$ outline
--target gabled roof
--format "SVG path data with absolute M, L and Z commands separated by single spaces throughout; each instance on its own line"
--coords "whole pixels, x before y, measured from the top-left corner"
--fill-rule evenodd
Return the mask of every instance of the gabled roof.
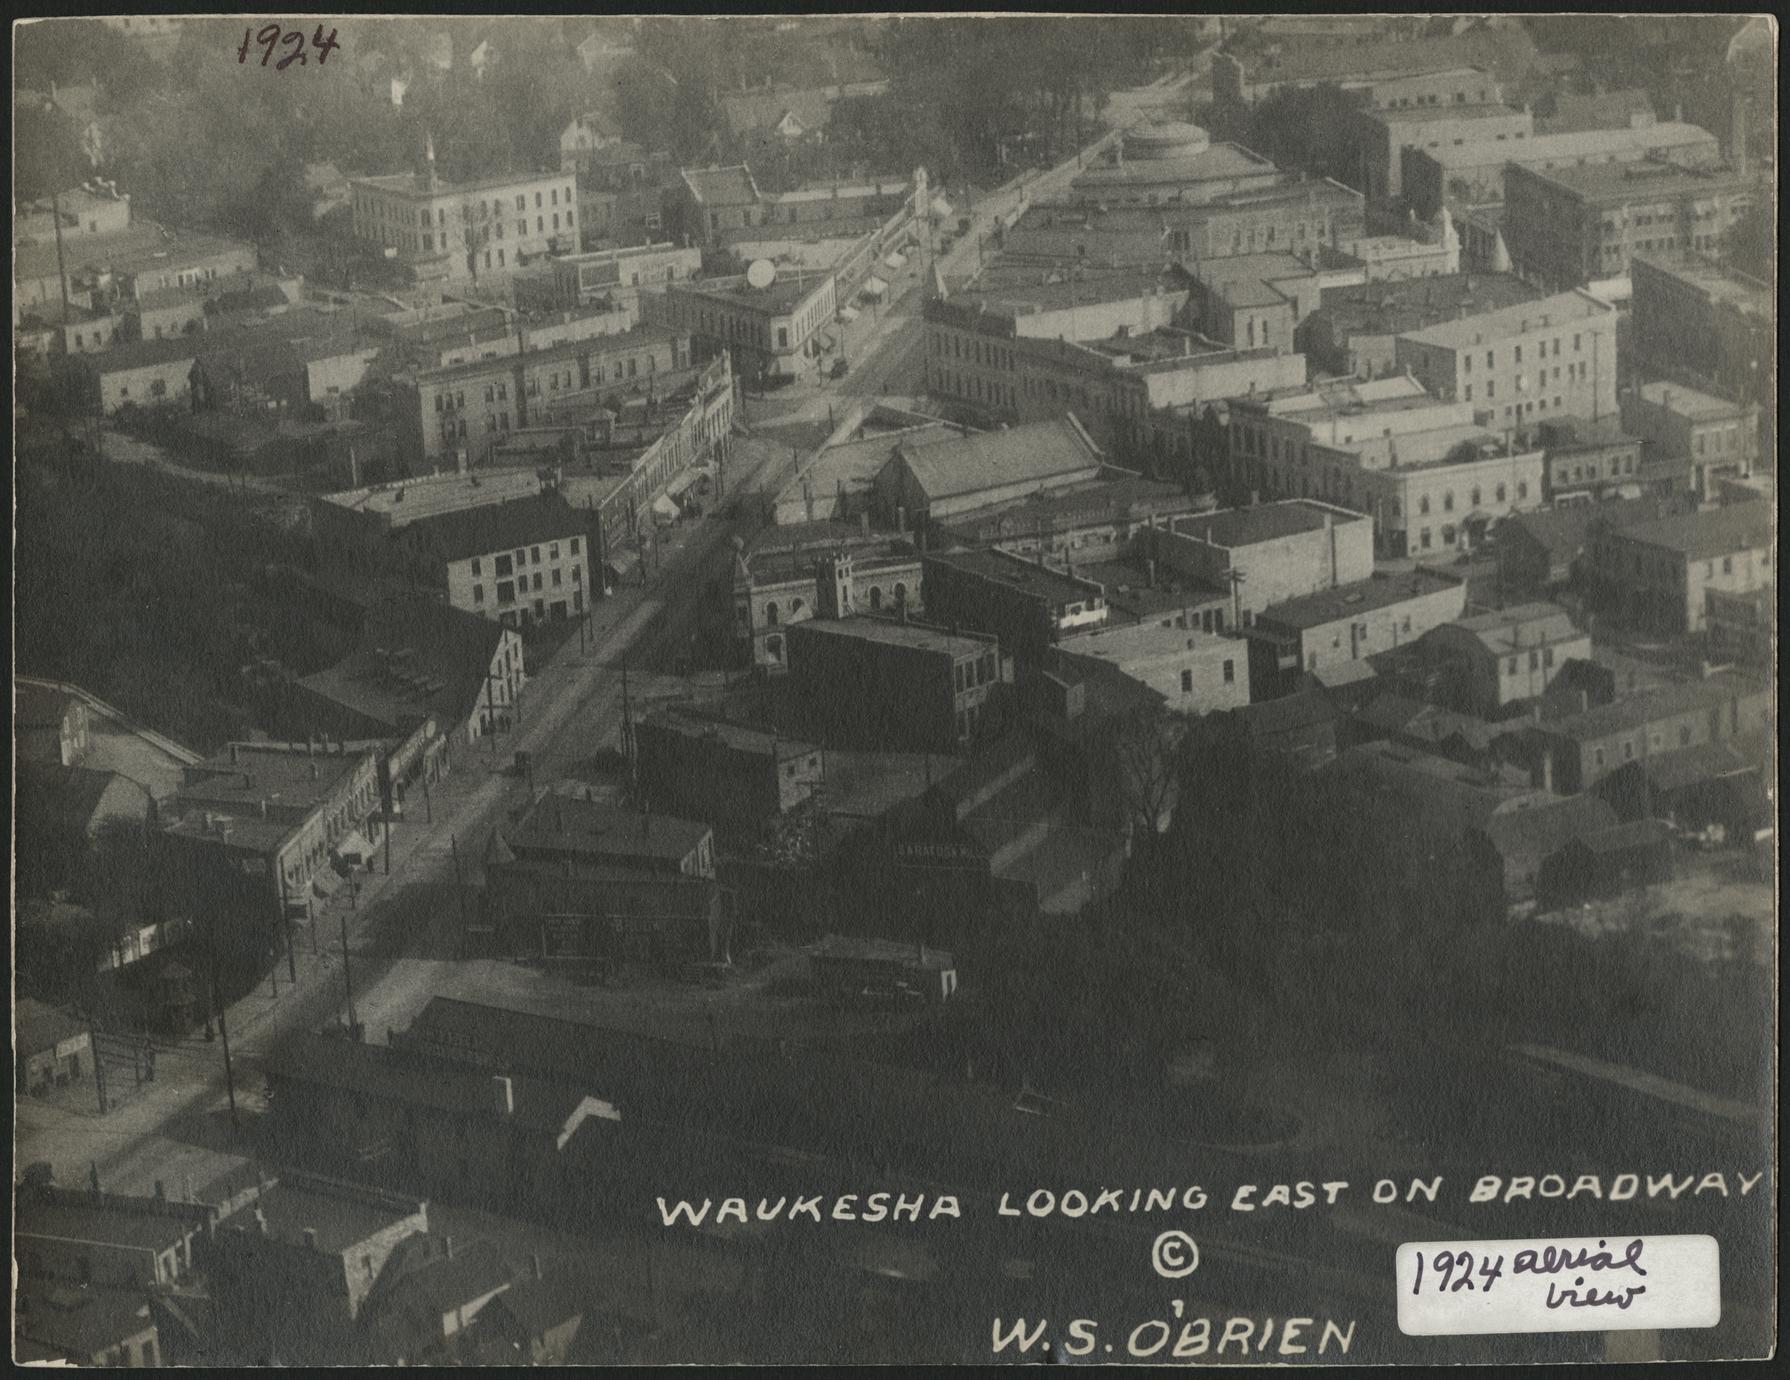
M 1533 602 L 1456 620 L 1449 625 L 1475 636 L 1494 656 L 1579 637 L 1580 633 L 1565 610 L 1551 603 Z
M 21 997 L 15 1002 L 14 1013 L 17 1054 L 27 1056 L 54 1049 L 59 1043 L 86 1033 L 87 1027 L 68 1014 L 33 998 Z
M 921 446 L 905 440 L 895 447 L 895 454 L 930 500 L 954 497 L 1027 482 L 1098 470 L 1103 454 L 1071 413 L 1059 419 L 1016 426 L 1000 431 L 941 437 Z

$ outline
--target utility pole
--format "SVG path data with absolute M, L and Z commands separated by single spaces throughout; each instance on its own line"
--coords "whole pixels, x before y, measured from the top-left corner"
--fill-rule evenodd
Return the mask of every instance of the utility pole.
M 234 1086 L 233 1067 L 227 1031 L 226 1011 L 219 994 L 217 978 L 217 961 L 214 943 L 211 959 L 211 999 L 216 1008 L 218 1030 L 222 1044 L 231 1122 L 233 1134 L 240 1132 Z
M 429 787 L 430 763 L 425 755 L 422 777 L 422 785 L 425 802 L 426 823 L 432 823 L 432 804 Z
M 496 755 L 496 720 L 493 691 L 491 682 L 492 678 L 488 672 L 487 679 L 487 719 L 486 736 L 490 750 L 491 760 L 495 765 Z
M 282 868 L 280 880 L 280 923 L 284 939 L 289 972 L 289 979 L 292 986 L 296 988 L 296 963 L 291 934 L 291 924 L 286 879 Z M 280 865 L 276 857 L 275 866 Z
M 451 852 L 456 881 L 456 894 L 462 926 L 463 937 L 469 924 L 466 910 L 466 893 L 457 846 L 457 836 L 451 834 L 450 839 Z
M 621 664 L 622 676 L 622 700 L 623 716 L 622 739 L 623 752 L 628 766 L 631 787 L 635 785 L 632 714 L 627 660 L 624 656 Z
M 357 1034 L 359 1025 L 354 1006 L 353 999 L 350 963 L 351 964 L 346 917 L 345 912 L 341 918 L 341 931 L 345 994 L 348 1013 L 350 1031 Z
M 391 873 L 391 840 L 393 819 L 389 810 L 384 823 L 384 841 L 385 871 L 388 878 Z
M 99 1032 L 89 1023 L 89 1034 L 99 1111 L 103 1116 L 109 1109 L 105 1083 L 103 1052 L 99 1037 Z

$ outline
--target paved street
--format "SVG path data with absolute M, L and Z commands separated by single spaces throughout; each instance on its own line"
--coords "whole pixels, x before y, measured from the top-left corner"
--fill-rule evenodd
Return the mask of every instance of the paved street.
M 931 274 L 929 254 L 919 252 L 891 283 L 891 300 L 840 329 L 851 372 L 840 381 L 810 380 L 746 404 L 743 421 L 752 434 L 735 438 L 725 477 L 726 492 L 703 519 L 662 531 L 645 567 L 594 608 L 585 642 L 574 636 L 531 672 L 518 728 L 476 748 L 459 748 L 451 775 L 432 792 L 428 820 L 415 798 L 392 834 L 389 876 L 383 852 L 352 903 L 340 894 L 311 935 L 298 939 L 296 990 L 282 962 L 276 978 L 235 1003 L 227 1013 L 240 1123 L 252 1114 L 260 1092 L 264 1057 L 291 1033 L 348 1018 L 342 949 L 352 976 L 354 1013 L 374 1041 L 414 1010 L 459 958 L 456 865 L 466 888 L 479 885 L 479 858 L 496 822 L 527 800 L 528 783 L 513 767 L 517 751 L 530 753 L 537 787 L 586 765 L 596 753 L 619 744 L 624 660 L 628 663 L 629 692 L 643 703 L 681 693 L 684 683 L 665 674 L 694 636 L 712 579 L 726 569 L 734 536 L 749 535 L 750 518 L 725 516 L 730 498 L 744 492 L 776 493 L 848 398 L 921 391 L 922 308 Z M 231 1129 L 221 1043 L 194 1037 L 161 1048 L 154 1081 L 138 1086 L 127 1068 L 112 1110 L 102 1118 L 90 1081 L 59 1097 L 20 1099 L 15 1137 L 19 1162 L 49 1161 L 61 1182 L 83 1182 L 91 1165 L 118 1191 L 147 1191 L 175 1165 L 201 1153 L 248 1152 L 248 1139 Z M 975 200 L 972 227 L 942 259 L 947 279 L 967 276 L 996 220 L 1064 187 L 1092 152 Z M 108 458 L 191 474 L 153 447 L 108 435 Z

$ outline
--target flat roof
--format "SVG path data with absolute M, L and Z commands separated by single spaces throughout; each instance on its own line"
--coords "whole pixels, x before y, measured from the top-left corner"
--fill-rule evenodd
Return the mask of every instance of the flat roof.
M 1092 595 L 1104 596 L 1097 583 L 1040 566 L 1033 562 L 997 550 L 968 550 L 938 553 L 928 552 L 922 558 L 924 562 L 942 564 L 1020 590 L 1029 595 L 1056 604 L 1084 602 Z
M 235 1215 L 224 1225 L 246 1233 L 260 1230 L 254 1207 L 267 1222 L 269 1235 L 288 1243 L 303 1245 L 305 1229 L 316 1230 L 318 1250 L 338 1255 L 394 1225 L 399 1220 L 426 1211 L 422 1202 L 401 1203 L 384 1199 L 383 1195 L 346 1186 L 327 1186 L 314 1181 L 288 1177 L 263 1190 L 251 1208 Z
M 354 511 L 380 513 L 411 520 L 466 507 L 524 497 L 540 492 L 542 482 L 537 467 L 510 469 L 482 469 L 467 473 L 446 472 L 316 496 L 317 502 Z
M 1341 524 L 1372 520 L 1363 515 L 1308 499 L 1289 499 L 1243 508 L 1221 510 L 1213 513 L 1174 519 L 1171 531 L 1218 547 L 1240 548 L 1322 529 L 1328 520 Z
M 68 1239 L 158 1251 L 165 1250 L 203 1229 L 197 1221 L 171 1213 L 161 1216 L 137 1199 L 130 1200 L 130 1207 L 108 1206 L 104 1199 L 91 1204 L 50 1203 L 21 1194 L 15 1202 L 15 1236 Z
M 1667 548 L 1681 553 L 1690 559 L 1703 559 L 1750 549 L 1769 548 L 1774 537 L 1775 513 L 1772 504 L 1757 499 L 1637 523 L 1623 527 L 1619 535 L 1627 540 Z
M 1708 131 L 1689 123 L 1665 122 L 1636 127 L 1604 128 L 1532 135 L 1519 150 L 1506 140 L 1421 151 L 1444 167 L 1453 168 L 1515 163 L 1526 166 L 1552 159 L 1611 157 L 1624 152 L 1705 146 L 1714 149 L 1719 141 Z
M 872 642 L 914 650 L 944 652 L 958 658 L 975 656 L 987 652 L 996 642 L 991 635 L 978 636 L 961 632 L 955 633 L 932 625 L 892 621 L 871 617 L 855 617 L 841 620 L 812 619 L 790 625 L 787 630 L 792 642 L 811 635 Z
M 652 856 L 681 861 L 712 835 L 712 826 L 704 822 L 642 812 L 609 804 L 548 794 L 537 801 L 519 825 L 505 831 L 511 846 L 627 857 Z
M 771 285 L 763 289 L 750 288 L 743 276 L 667 283 L 666 291 L 683 295 L 704 297 L 773 314 L 786 313 L 819 290 L 834 275 L 829 271 L 811 271 L 805 274 L 779 275 Z
M 656 325 L 639 324 L 623 332 L 598 335 L 552 344 L 517 355 L 507 355 L 418 370 L 416 376 L 419 382 L 436 383 L 466 377 L 475 377 L 499 370 L 511 371 L 518 368 L 531 368 L 557 361 L 630 349 L 644 344 L 681 340 L 686 333 Z M 537 323 L 537 325 L 561 324 L 557 322 Z
M 312 752 L 301 746 L 292 747 L 259 743 L 238 743 L 190 768 L 176 799 L 177 807 L 257 813 L 262 800 L 309 808 L 331 797 L 341 780 L 360 768 L 370 752 L 359 748 Z
M 1605 163 L 1549 169 L 1525 168 L 1526 174 L 1552 182 L 1593 203 L 1612 204 L 1686 194 L 1726 192 L 1755 188 L 1757 179 L 1726 166 L 1691 168 L 1656 158 L 1631 162 Z
M 1268 621 L 1299 629 L 1310 629 L 1393 606 L 1408 600 L 1460 587 L 1461 582 L 1448 574 L 1419 565 L 1409 572 L 1396 575 L 1376 574 L 1366 579 L 1284 601 L 1265 608 L 1256 615 L 1258 621 Z
M 1510 335 L 1521 334 L 1606 316 L 1614 320 L 1616 309 L 1584 292 L 1575 290 L 1435 324 L 1419 330 L 1405 333 L 1404 337 L 1417 343 L 1449 349 L 1471 348 Z
M 643 724 L 660 727 L 687 737 L 718 740 L 729 747 L 741 751 L 770 754 L 774 749 L 779 761 L 803 756 L 820 751 L 819 746 L 800 739 L 706 715 L 691 707 L 672 705 L 657 709 L 643 718 Z
M 348 179 L 350 186 L 368 186 L 383 192 L 408 194 L 418 199 L 431 199 L 475 192 L 485 192 L 508 188 L 529 186 L 549 182 L 563 182 L 574 175 L 563 171 L 524 173 L 508 173 L 456 183 L 438 178 L 434 188 L 427 187 L 422 177 L 415 172 L 356 177 Z
M 1061 263 L 1053 264 L 1004 256 L 990 263 L 970 284 L 951 293 L 950 304 L 985 305 L 989 311 L 1019 318 L 1031 313 L 1107 303 L 1146 296 L 1155 291 L 1185 291 L 1186 277 L 1182 272 L 1156 264 L 1146 268 L 1133 267 L 1072 269 Z
M 1482 103 L 1423 106 L 1377 109 L 1367 113 L 1373 118 L 1387 124 L 1428 123 L 1456 120 L 1476 120 L 1524 116 L 1525 112 L 1502 103 L 1489 101 Z
M 1694 420 L 1730 417 L 1751 410 L 1746 405 L 1676 383 L 1655 381 L 1643 384 L 1638 391 L 1641 398 L 1649 403 L 1663 407 L 1675 414 Z
M 1647 268 L 1696 286 L 1715 300 L 1741 309 L 1769 320 L 1774 318 L 1776 294 L 1770 286 L 1751 277 L 1700 256 L 1671 261 L 1656 260 L 1645 254 L 1632 255 L 1631 263 L 1643 264 Z
M 1537 300 L 1541 293 L 1512 274 L 1468 272 L 1402 280 L 1386 281 L 1324 289 L 1319 309 L 1338 335 L 1359 331 L 1389 335 L 1406 334 L 1454 316 L 1461 307 L 1471 314 Z

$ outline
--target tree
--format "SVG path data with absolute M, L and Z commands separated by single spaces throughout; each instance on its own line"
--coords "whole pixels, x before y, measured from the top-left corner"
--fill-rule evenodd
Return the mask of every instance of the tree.
M 57 109 L 34 103 L 15 104 L 15 133 L 14 196 L 17 201 L 30 201 L 66 191 L 90 174 L 90 165 L 82 149 L 80 135 L 72 122 Z

